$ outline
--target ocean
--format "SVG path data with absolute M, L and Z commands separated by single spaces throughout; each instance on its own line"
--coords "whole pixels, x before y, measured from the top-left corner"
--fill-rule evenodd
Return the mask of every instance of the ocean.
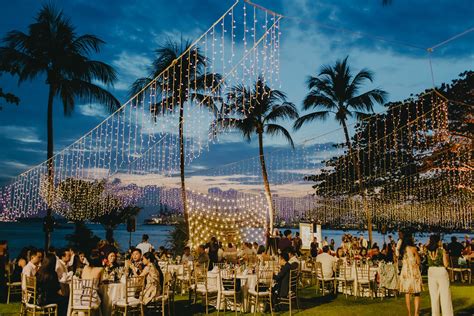
M 42 230 L 42 224 L 39 222 L 22 222 L 18 223 L 0 222 L 0 240 L 7 240 L 10 258 L 16 257 L 24 246 L 44 247 L 44 234 Z M 143 225 L 137 223 L 136 230 L 132 235 L 132 246 L 139 243 L 143 234 L 148 234 L 150 242 L 154 245 L 155 249 L 162 245 L 166 247 L 170 232 L 174 226 Z M 55 229 L 51 236 L 52 246 L 59 248 L 68 245 L 65 236 L 73 232 L 74 224 L 64 224 L 64 228 Z M 349 233 L 355 236 L 359 236 L 362 232 L 367 239 L 368 233 L 354 230 L 343 231 L 341 230 L 322 230 L 322 237 L 327 236 L 329 241 L 334 238 L 336 245 L 340 245 L 342 234 Z M 119 244 L 122 250 L 128 249 L 129 239 L 130 234 L 126 231 L 126 225 L 120 225 L 114 232 L 114 237 Z M 105 238 L 105 231 L 100 224 L 86 224 L 99 238 Z M 377 242 L 380 247 L 383 245 L 384 240 L 384 236 L 374 230 L 373 235 L 374 242 Z M 459 241 L 464 240 L 464 234 L 460 233 L 454 234 L 444 234 L 444 242 L 450 242 L 450 237 L 454 235 L 458 237 Z M 416 241 L 426 243 L 429 233 L 424 234 L 417 234 L 415 237 Z M 397 240 L 398 235 L 394 234 L 391 235 Z M 292 229 L 293 233 L 299 229 Z M 387 240 L 387 234 L 385 240 Z

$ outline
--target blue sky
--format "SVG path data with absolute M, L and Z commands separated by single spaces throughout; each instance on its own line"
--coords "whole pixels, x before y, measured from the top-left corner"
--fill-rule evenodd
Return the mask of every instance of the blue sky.
M 375 82 L 366 88 L 380 87 L 389 92 L 391 100 L 399 100 L 433 86 L 427 50 L 412 47 L 428 48 L 474 26 L 474 2 L 470 0 L 448 1 L 417 1 L 393 0 L 391 5 L 383 6 L 381 0 L 363 1 L 260 0 L 255 2 L 288 16 L 281 24 L 282 37 L 281 60 L 282 90 L 287 93 L 289 100 L 300 106 L 306 92 L 305 81 L 308 75 L 315 75 L 322 64 L 331 64 L 347 55 L 355 72 L 366 66 L 376 73 Z M 108 1 L 69 0 L 52 2 L 62 9 L 76 27 L 78 34 L 92 33 L 107 41 L 101 54 L 94 57 L 114 65 L 120 75 L 113 91 L 122 102 L 126 101 L 128 85 L 136 78 L 144 75 L 153 57 L 153 50 L 167 37 L 197 37 L 234 2 L 225 0 L 202 1 L 124 0 Z M 0 78 L 1 87 L 18 95 L 22 99 L 19 106 L 4 104 L 0 116 L 0 184 L 6 184 L 10 178 L 43 161 L 46 157 L 46 113 L 47 87 L 41 78 L 18 86 L 15 79 L 3 74 Z M 461 72 L 472 68 L 474 60 L 474 32 L 434 50 L 431 55 L 435 85 L 452 80 Z M 78 104 L 71 117 L 64 117 L 60 104 L 56 101 L 55 116 L 55 151 L 60 150 L 91 129 L 107 116 L 107 111 L 93 104 Z M 35 0 L 3 1 L 0 13 L 0 36 L 13 29 L 25 31 L 43 2 Z M 236 137 L 227 137 L 227 142 L 216 145 L 197 163 L 202 167 L 224 164 L 256 155 L 255 143 L 239 145 L 238 156 L 235 152 L 236 142 L 241 140 Z M 327 122 L 319 122 L 294 134 L 297 142 L 338 127 L 329 119 Z M 335 133 L 321 139 L 321 143 L 342 140 L 342 133 Z M 281 139 L 268 139 L 269 149 L 282 145 Z

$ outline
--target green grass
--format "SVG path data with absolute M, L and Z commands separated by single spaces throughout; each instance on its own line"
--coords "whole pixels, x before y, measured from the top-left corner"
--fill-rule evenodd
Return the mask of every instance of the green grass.
M 370 316 L 372 315 L 377 316 L 406 315 L 405 304 L 404 297 L 380 299 L 345 297 L 344 295 L 320 297 L 316 295 L 315 287 L 309 287 L 301 290 L 299 294 L 301 307 L 301 312 L 294 314 L 303 316 L 308 315 L 341 316 L 359 315 Z M 468 285 L 455 284 L 451 286 L 452 297 L 455 315 L 474 315 L 474 286 Z M 187 304 L 187 297 L 179 296 L 175 304 L 176 310 L 175 315 L 191 315 L 193 309 L 195 314 L 205 311 L 197 306 L 190 308 Z M 421 315 L 430 315 L 430 303 L 429 294 L 427 290 L 427 284 L 424 284 L 425 291 L 421 294 Z M 0 315 L 16 315 L 20 308 L 18 303 L 13 304 L 0 304 Z M 279 315 L 288 315 L 287 311 Z M 233 315 L 229 311 L 226 315 Z M 215 315 L 218 313 L 214 312 L 210 315 Z

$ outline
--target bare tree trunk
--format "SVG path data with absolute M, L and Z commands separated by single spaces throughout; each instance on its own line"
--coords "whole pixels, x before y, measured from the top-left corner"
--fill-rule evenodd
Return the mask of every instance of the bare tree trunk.
M 185 176 L 184 170 L 185 166 L 185 159 L 184 136 L 184 106 L 182 102 L 180 103 L 179 122 L 179 134 L 180 156 L 180 167 L 181 189 L 181 193 L 183 208 L 183 213 L 186 226 L 186 230 L 188 238 L 190 238 L 190 233 L 189 216 L 188 212 L 186 195 Z
M 48 204 L 47 215 L 46 214 L 47 219 L 44 224 L 45 238 L 45 252 L 49 249 L 50 244 L 51 234 L 52 227 L 49 227 L 50 223 L 52 226 L 52 221 L 50 220 L 52 216 L 52 197 L 54 186 L 54 162 L 52 158 L 54 154 L 54 150 L 53 143 L 54 145 L 53 132 L 53 104 L 55 92 L 55 88 L 50 83 L 49 90 L 48 100 L 47 117 L 47 157 L 48 179 L 47 206 Z
M 265 163 L 263 145 L 263 131 L 257 131 L 258 133 L 259 147 L 259 153 L 262 172 L 263 181 L 264 181 L 265 194 L 266 196 L 269 209 L 269 223 L 270 233 L 273 229 L 274 221 L 274 208 L 268 177 Z
M 341 124 L 342 124 L 345 137 L 346 141 L 346 145 L 350 153 L 351 149 L 351 143 L 349 134 L 347 125 L 345 121 L 346 120 L 341 120 Z

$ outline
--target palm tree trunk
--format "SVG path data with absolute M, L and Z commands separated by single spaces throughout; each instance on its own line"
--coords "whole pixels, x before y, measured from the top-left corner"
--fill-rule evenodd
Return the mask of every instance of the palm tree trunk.
M 341 124 L 342 124 L 345 137 L 346 141 L 346 146 L 348 147 L 349 153 L 351 150 L 351 143 L 349 134 L 346 122 L 344 121 L 346 120 L 341 120 Z
M 184 136 L 184 105 L 181 101 L 180 105 L 179 120 L 179 134 L 180 156 L 180 166 L 181 188 L 181 192 L 183 209 L 183 213 L 186 226 L 186 230 L 188 238 L 190 238 L 189 214 L 188 213 L 186 194 L 185 177 L 184 169 L 185 165 L 185 159 Z
M 258 132 L 259 148 L 259 153 L 262 172 L 263 181 L 264 181 L 265 194 L 266 196 L 269 209 L 269 224 L 270 232 L 272 232 L 274 223 L 274 209 L 268 177 L 265 163 L 263 145 L 263 131 L 259 130 Z
M 50 84 L 49 89 L 48 101 L 47 116 L 47 156 L 48 178 L 48 183 L 47 204 L 48 206 L 44 230 L 45 232 L 45 251 L 49 250 L 52 227 L 48 226 L 53 222 L 51 221 L 52 213 L 51 207 L 52 203 L 52 195 L 54 187 L 54 163 L 52 158 L 54 154 L 53 147 L 54 142 L 53 141 L 53 103 L 55 92 L 55 87 Z

